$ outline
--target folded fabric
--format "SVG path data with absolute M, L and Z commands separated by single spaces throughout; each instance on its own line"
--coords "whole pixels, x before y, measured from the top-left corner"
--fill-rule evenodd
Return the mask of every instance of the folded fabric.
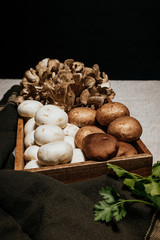
M 0 110 L 1 108 L 0 115 L 0 169 L 13 169 L 14 167 L 14 158 L 12 154 L 13 149 L 14 150 L 16 142 L 17 121 L 18 119 L 17 106 L 14 101 L 16 96 L 19 94 L 20 90 L 20 86 L 15 85 L 10 89 L 9 89 L 0 102 Z
M 0 109 L 4 108 L 8 103 L 15 103 L 16 97 L 19 95 L 22 88 L 20 85 L 14 85 L 4 94 L 3 98 L 0 100 Z
M 129 197 L 129 192 L 124 189 L 122 193 L 122 185 L 121 181 L 113 179 L 112 177 L 102 176 L 93 180 L 66 185 L 52 178 L 35 173 L 18 171 L 4 170 L 0 172 L 0 206 L 1 212 L 0 219 L 0 239 L 7 240 L 18 239 L 57 240 L 70 240 L 74 239 L 79 240 L 83 239 L 90 240 L 95 240 L 99 239 L 103 240 L 112 239 L 140 240 L 143 239 L 149 227 L 153 212 L 153 209 L 142 204 L 135 204 L 127 207 L 128 216 L 119 222 L 112 222 L 111 224 L 107 224 L 99 222 L 94 222 L 93 207 L 94 205 L 100 198 L 98 193 L 100 188 L 107 185 L 114 185 L 124 197 Z

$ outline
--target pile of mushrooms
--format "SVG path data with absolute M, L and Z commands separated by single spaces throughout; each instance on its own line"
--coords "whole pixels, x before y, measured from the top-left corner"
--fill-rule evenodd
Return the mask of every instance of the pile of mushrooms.
M 107 97 L 114 98 L 115 94 L 109 82 L 107 74 L 103 72 L 101 73 L 98 65 L 94 64 L 92 68 L 90 67 L 85 67 L 82 62 L 75 61 L 72 59 L 67 59 L 63 63 L 56 59 L 45 58 L 36 65 L 35 68 L 31 68 L 25 72 L 24 76 L 20 84 L 22 87 L 21 96 L 18 96 L 17 103 L 21 103 L 23 101 L 28 99 L 32 100 L 36 100 L 44 104 L 53 104 L 59 106 L 67 112 L 74 107 L 89 107 L 94 109 L 98 108 L 107 102 Z
M 103 161 L 116 157 L 132 156 L 138 153 L 132 143 L 139 139 L 142 133 L 142 127 L 138 120 L 130 116 L 130 112 L 126 106 L 117 102 L 110 102 L 107 98 L 114 98 L 115 94 L 109 82 L 108 77 L 104 72 L 101 73 L 98 65 L 94 64 L 92 68 L 85 67 L 83 63 L 68 59 L 62 63 L 56 59 L 45 58 L 36 65 L 35 69 L 31 68 L 25 72 L 24 76 L 20 84 L 22 87 L 21 95 L 17 98 L 18 110 L 19 115 L 23 117 L 25 122 L 24 131 L 25 135 L 24 140 L 24 144 L 25 148 L 24 157 L 26 164 L 25 169 L 35 168 L 43 166 L 67 163 L 83 162 L 89 159 Z
M 74 138 L 76 133 L 79 129 L 79 127 L 73 124 L 68 123 L 68 114 L 63 110 L 57 106 L 49 104 L 45 105 L 38 101 L 34 100 L 26 100 L 19 104 L 17 109 L 20 116 L 24 118 L 25 125 L 24 126 L 24 149 L 25 147 L 24 155 L 25 165 L 24 169 L 38 168 L 42 166 L 54 165 L 67 163 L 81 162 L 86 161 L 82 150 L 75 146 Z
M 34 100 L 24 100 L 17 108 L 20 116 L 24 117 L 25 122 L 24 131 L 25 135 L 24 140 L 24 144 L 25 148 L 24 157 L 26 163 L 25 168 L 36 168 L 41 166 L 54 165 L 68 163 L 83 162 L 87 160 L 106 161 L 115 157 L 133 156 L 139 153 L 134 147 L 132 143 L 138 139 L 139 139 L 142 133 L 142 127 L 138 120 L 130 116 L 130 113 L 127 107 L 121 103 L 117 102 L 106 103 L 96 110 L 88 107 L 77 107 L 73 108 L 68 112 L 66 112 L 60 107 L 50 104 L 43 105 L 41 102 Z

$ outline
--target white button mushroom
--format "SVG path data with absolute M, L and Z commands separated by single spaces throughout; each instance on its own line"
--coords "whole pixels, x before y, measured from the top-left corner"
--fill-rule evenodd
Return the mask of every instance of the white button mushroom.
M 40 102 L 35 100 L 26 100 L 24 101 L 18 106 L 17 110 L 20 116 L 30 118 L 35 116 L 35 114 L 39 108 L 40 108 L 44 105 Z
M 34 140 L 34 131 L 36 130 L 33 130 L 33 131 L 29 133 L 25 136 L 24 141 L 25 148 L 27 148 L 32 145 L 34 145 L 35 141 Z
M 29 161 L 25 166 L 24 169 L 29 169 L 40 168 L 41 166 L 38 161 L 39 160 L 33 160 Z
M 72 136 L 65 136 L 64 139 L 64 141 L 70 143 L 68 144 L 72 144 L 71 145 L 74 150 L 75 146 L 74 137 Z
M 30 118 L 26 123 L 24 127 L 24 134 L 26 135 L 30 132 L 31 132 L 36 129 L 36 125 L 34 117 L 32 118 Z
M 25 161 L 38 160 L 37 154 L 39 147 L 40 146 L 33 145 L 31 146 L 29 146 L 24 152 L 24 157 Z
M 85 157 L 82 150 L 78 148 L 76 148 L 73 150 L 73 154 L 71 162 L 72 163 L 84 162 L 85 161 Z
M 39 109 L 36 113 L 35 118 L 36 123 L 38 126 L 41 125 L 56 125 L 62 128 L 66 127 L 66 126 L 68 122 L 68 116 L 66 112 L 58 107 L 53 105 L 48 104 Z
M 73 124 L 69 123 L 67 123 L 67 125 L 63 130 L 65 135 L 68 136 L 73 136 L 74 137 L 76 133 L 79 129 L 79 127 Z
M 64 140 L 64 134 L 62 129 L 58 126 L 44 125 L 40 125 L 42 126 L 37 127 L 34 133 L 34 139 L 36 143 L 37 144 L 41 146 L 50 142 L 52 142 L 60 140 Z
M 44 145 L 39 148 L 38 153 L 38 159 L 41 165 L 55 165 L 63 163 L 67 163 L 71 161 L 73 153 L 73 149 L 71 145 L 68 143 L 64 141 L 56 141 Z

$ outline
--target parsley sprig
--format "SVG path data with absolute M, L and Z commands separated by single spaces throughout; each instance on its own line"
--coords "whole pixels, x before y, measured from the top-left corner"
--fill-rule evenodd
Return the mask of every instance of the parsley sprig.
M 127 213 L 125 207 L 125 203 L 130 202 L 134 203 L 135 202 L 141 203 L 153 206 L 154 207 L 158 210 L 160 210 L 160 161 L 157 162 L 157 163 L 153 165 L 152 171 L 151 175 L 147 177 L 143 177 L 137 174 L 129 172 L 122 168 L 118 166 L 113 164 L 107 163 L 109 169 L 111 169 L 115 172 L 117 176 L 123 179 L 123 183 L 127 186 L 132 193 L 141 198 L 139 199 L 123 199 L 113 186 L 112 187 L 108 186 L 99 190 L 99 192 L 103 199 L 103 200 L 98 202 L 94 207 L 94 220 L 97 221 L 101 221 L 110 222 L 113 218 L 117 221 L 121 220 L 122 218 L 126 216 Z

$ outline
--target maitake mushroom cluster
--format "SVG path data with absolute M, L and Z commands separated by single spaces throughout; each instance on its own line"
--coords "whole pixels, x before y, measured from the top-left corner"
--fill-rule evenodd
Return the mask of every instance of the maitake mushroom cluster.
M 45 58 L 36 65 L 35 69 L 31 68 L 25 72 L 24 76 L 20 84 L 22 87 L 21 95 L 18 100 L 19 103 L 27 99 L 32 99 L 37 100 L 45 104 L 52 104 L 61 106 L 67 113 L 71 108 L 83 106 L 90 107 L 94 109 L 98 108 L 107 102 L 107 97 L 114 98 L 115 94 L 109 82 L 108 77 L 103 71 L 101 75 L 101 73 L 98 65 L 94 64 L 92 68 L 88 67 L 85 67 L 83 63 L 69 59 L 65 60 L 63 64 L 58 59 L 53 59 Z

